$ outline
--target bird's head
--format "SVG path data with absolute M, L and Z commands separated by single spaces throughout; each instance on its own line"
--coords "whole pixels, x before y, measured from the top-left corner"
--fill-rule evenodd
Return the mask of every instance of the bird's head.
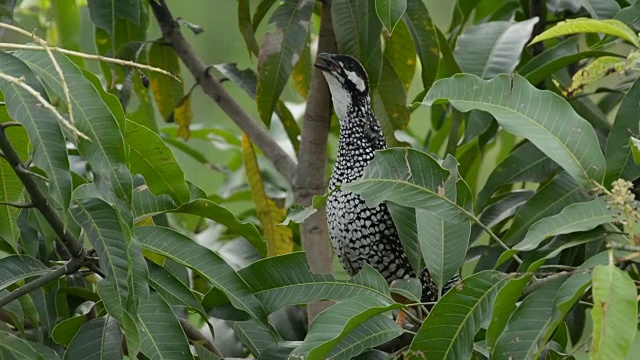
M 363 66 L 354 58 L 347 55 L 323 53 L 318 55 L 318 59 L 315 66 L 322 70 L 329 86 L 339 118 L 342 111 L 344 111 L 355 102 L 362 103 L 369 101 L 369 84 L 367 75 Z

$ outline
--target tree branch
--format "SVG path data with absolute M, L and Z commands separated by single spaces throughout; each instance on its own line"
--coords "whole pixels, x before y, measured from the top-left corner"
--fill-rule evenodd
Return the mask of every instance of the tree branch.
M 191 324 L 188 320 L 178 316 L 181 325 L 185 334 L 190 341 L 199 343 L 204 347 L 213 353 L 223 359 L 223 355 L 213 342 L 209 339 Z
M 262 151 L 275 167 L 287 180 L 291 185 L 296 169 L 296 164 L 261 125 L 250 117 L 242 108 L 228 93 L 217 79 L 209 74 L 207 67 L 197 55 L 194 50 L 181 33 L 179 25 L 173 17 L 164 0 L 148 0 L 162 32 L 164 41 L 175 50 L 177 54 L 207 95 L 213 99 L 220 107 Z
M 77 272 L 82 266 L 82 260 L 75 258 L 73 258 L 64 265 L 57 268 L 51 272 L 38 278 L 33 281 L 28 283 L 23 286 L 18 288 L 4 297 L 0 298 L 0 307 L 4 306 L 10 302 L 17 299 L 22 296 L 53 281 L 54 281 L 63 276 Z
M 326 163 L 327 141 L 330 124 L 332 106 L 331 95 L 321 70 L 314 68 L 301 131 L 301 137 L 298 167 L 293 182 L 293 189 L 296 202 L 305 206 L 310 206 L 314 195 L 322 195 L 326 190 Z M 324 208 L 319 210 L 301 224 L 300 228 L 303 248 L 306 252 L 311 271 L 318 273 L 332 273 L 332 253 L 327 226 L 326 213 Z M 333 53 L 338 52 L 331 16 L 331 0 L 325 0 L 322 6 L 322 14 L 319 34 L 318 53 L 328 52 Z M 307 307 L 309 321 L 313 320 L 317 314 L 330 305 L 330 301 L 311 304 Z
M 7 127 L 7 125 L 0 127 L 0 149 L 4 155 L 5 160 L 7 161 L 23 184 L 31 200 L 31 204 L 40 212 L 56 234 L 58 238 L 68 251 L 71 258 L 66 264 L 39 278 L 26 284 L 0 299 L 0 307 L 40 287 L 65 275 L 73 273 L 77 271 L 84 265 L 87 260 L 87 250 L 82 244 L 68 229 L 56 211 L 49 203 L 44 193 L 41 191 L 30 172 L 21 160 L 4 131 Z
M 52 206 L 48 202 L 47 198 L 38 186 L 28 170 L 22 162 L 19 156 L 11 144 L 4 131 L 0 131 L 0 149 L 4 154 L 6 159 L 24 186 L 35 208 L 39 210 L 57 235 L 70 252 L 70 254 L 73 258 L 84 259 L 86 255 L 86 250 L 83 246 L 68 229 L 68 228 Z

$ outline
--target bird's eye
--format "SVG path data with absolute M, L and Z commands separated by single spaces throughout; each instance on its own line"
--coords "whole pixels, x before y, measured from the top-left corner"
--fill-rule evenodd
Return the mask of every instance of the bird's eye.
M 355 70 L 355 66 L 354 63 L 350 62 L 346 62 L 348 63 L 345 63 L 344 67 L 346 70 L 351 71 Z

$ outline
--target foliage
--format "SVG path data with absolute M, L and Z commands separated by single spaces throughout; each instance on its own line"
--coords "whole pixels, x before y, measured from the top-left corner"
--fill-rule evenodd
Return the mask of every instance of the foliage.
M 237 1 L 238 33 L 254 61 L 249 69 L 238 68 L 233 57 L 206 69 L 179 30 L 197 35 L 207 28 L 173 17 L 164 1 L 125 0 L 99 1 L 60 0 L 8 2 L 2 7 L 4 40 L 0 54 L 0 263 L 0 354 L 2 358 L 190 358 L 253 357 L 261 359 L 390 359 L 571 359 L 589 356 L 593 359 L 628 359 L 637 338 L 640 225 L 639 192 L 640 164 L 640 39 L 637 34 L 640 5 L 627 1 L 454 1 L 445 21 L 432 21 L 430 2 L 415 0 Z M 324 166 L 327 153 L 308 154 L 312 142 L 302 130 L 312 116 L 298 119 L 297 103 L 329 106 L 312 56 L 326 35 L 341 52 L 357 57 L 368 71 L 374 110 L 391 145 L 397 146 L 378 152 L 362 178 L 341 188 L 360 194 L 368 204 L 388 203 L 412 267 L 429 269 L 440 289 L 460 271 L 462 280 L 435 303 L 419 304 L 420 286 L 415 279 L 389 284 L 369 265 L 351 279 L 342 273 L 316 274 L 309 267 L 317 253 L 304 253 L 301 224 L 320 215 L 326 196 L 317 196 L 306 208 L 293 200 L 297 182 L 287 170 L 292 156 L 311 157 Z M 240 128 L 207 127 L 190 100 L 198 84 Z M 219 190 L 208 194 L 194 183 L 182 158 L 194 162 L 202 173 L 222 172 Z M 309 324 L 304 306 L 323 300 L 335 301 Z M 95 48 L 84 49 L 77 34 L 94 33 Z M 248 94 L 249 103 L 236 100 L 222 85 Z M 158 21 L 164 37 L 151 39 L 150 22 Z M 192 89 L 180 63 L 198 79 Z M 329 15 L 334 32 L 327 33 L 322 17 Z M 334 141 L 339 129 L 332 125 L 328 137 Z M 86 7 L 92 21 L 81 22 Z M 393 320 L 405 316 L 405 325 Z

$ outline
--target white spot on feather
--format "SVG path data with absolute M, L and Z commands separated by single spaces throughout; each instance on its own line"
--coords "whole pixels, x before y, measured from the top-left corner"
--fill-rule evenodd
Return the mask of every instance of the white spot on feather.
M 352 71 L 349 71 L 345 70 L 345 74 L 346 73 L 348 78 L 356 87 L 360 92 L 364 92 L 366 88 L 366 85 L 363 79 L 356 73 Z

